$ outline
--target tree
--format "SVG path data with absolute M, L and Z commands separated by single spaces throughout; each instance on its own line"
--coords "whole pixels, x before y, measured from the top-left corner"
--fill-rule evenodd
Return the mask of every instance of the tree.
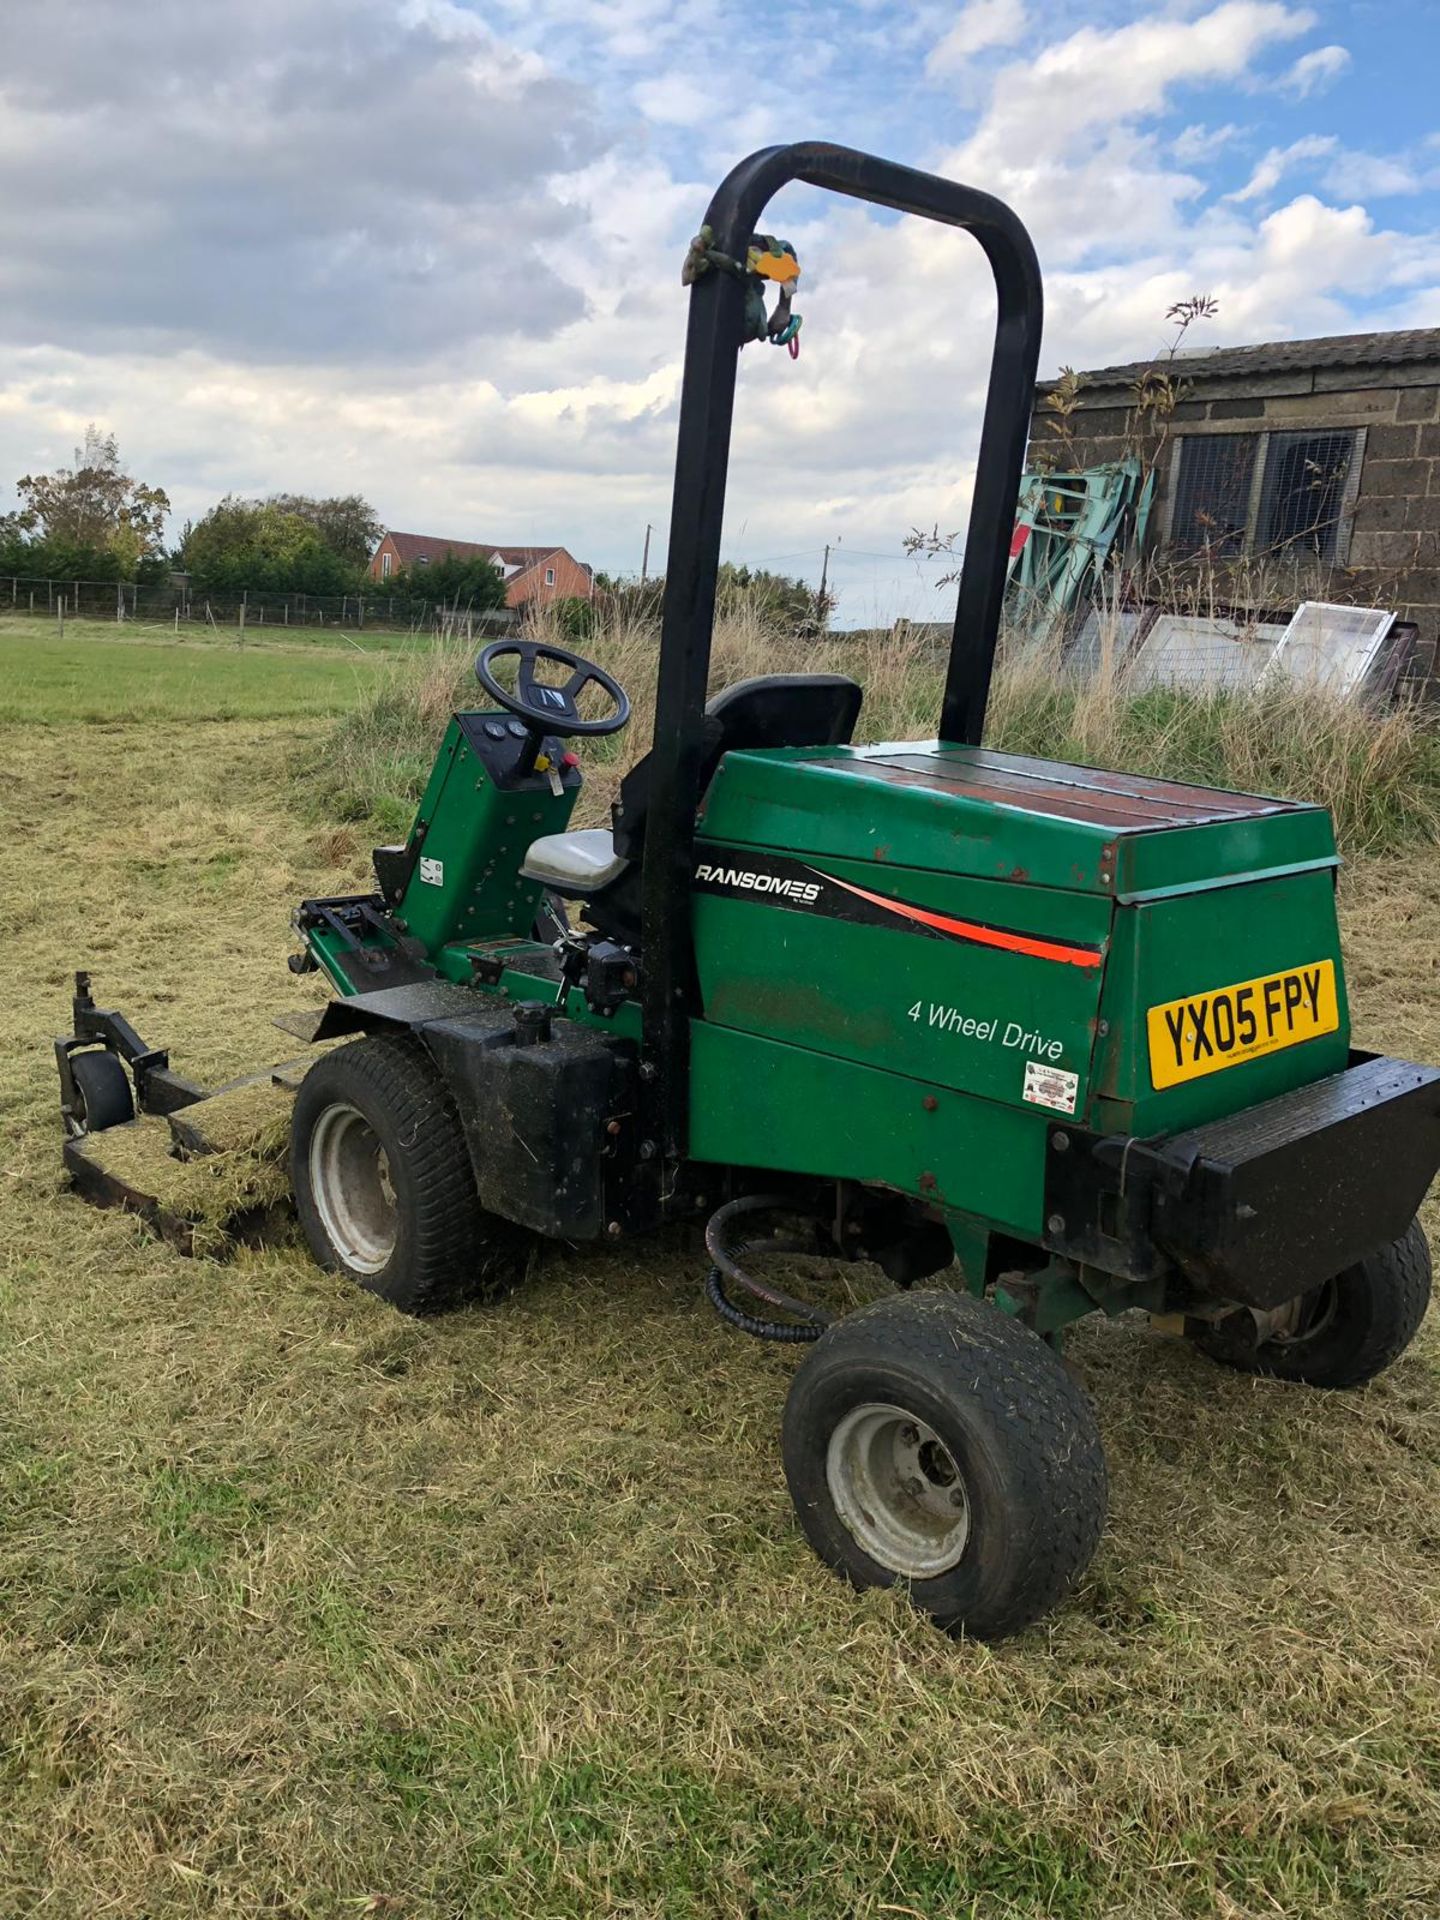
M 447 548 L 441 559 L 428 565 L 414 565 L 393 577 L 391 584 L 394 592 L 436 605 L 443 604 L 478 613 L 505 607 L 506 591 L 503 575 L 496 565 L 483 557 L 463 558 Z
M 21 507 L 1 533 L 30 542 L 33 558 L 47 549 L 52 559 L 64 555 L 84 569 L 86 557 L 111 556 L 112 566 L 86 569 L 94 578 L 97 571 L 131 578 L 142 561 L 158 559 L 163 554 L 162 533 L 171 506 L 164 490 L 139 483 L 121 465 L 116 438 L 93 425 L 87 427 L 83 446 L 76 449 L 73 467 L 45 475 L 26 475 L 16 483 Z
M 328 546 L 309 519 L 271 503 L 227 496 L 198 522 L 186 526 L 178 557 L 195 587 L 203 591 L 342 594 L 356 589 L 359 570 Z
M 793 634 L 812 635 L 824 632 L 836 603 L 835 595 L 827 590 L 823 595 L 803 580 L 727 562 L 720 565 L 717 578 L 717 603 L 723 608 L 741 603 L 754 610 L 762 620 Z
M 358 569 L 363 569 L 384 534 L 385 529 L 374 508 L 359 494 L 323 498 L 280 493 L 270 496 L 266 503 L 283 513 L 297 516 L 310 524 L 329 549 Z

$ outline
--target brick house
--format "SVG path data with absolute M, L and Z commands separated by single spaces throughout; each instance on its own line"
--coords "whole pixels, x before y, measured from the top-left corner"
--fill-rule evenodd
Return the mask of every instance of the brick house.
M 1179 384 L 1180 395 L 1156 461 L 1157 490 L 1147 546 L 1152 555 L 1179 563 L 1208 561 L 1236 584 L 1236 601 L 1259 590 L 1282 602 L 1321 598 L 1390 607 L 1419 627 L 1419 646 L 1430 654 L 1440 633 L 1440 327 L 1184 352 L 1159 366 Z M 1125 437 L 1136 384 L 1153 363 L 1137 362 L 1084 373 L 1069 420 L 1068 446 L 1045 423 L 1045 401 L 1054 383 L 1041 383 L 1031 451 L 1064 468 L 1098 466 L 1137 449 Z
M 516 608 L 528 605 L 546 606 L 557 599 L 575 597 L 591 599 L 594 589 L 593 572 L 560 546 L 503 547 L 485 543 L 387 530 L 370 560 L 367 571 L 371 580 L 381 585 L 403 569 L 440 563 L 448 554 L 462 560 L 481 558 L 493 562 L 501 571 L 506 583 L 507 607 Z

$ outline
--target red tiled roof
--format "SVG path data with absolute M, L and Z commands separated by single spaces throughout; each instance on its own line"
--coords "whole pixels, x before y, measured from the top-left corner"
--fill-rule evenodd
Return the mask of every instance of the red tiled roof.
M 516 547 L 388 530 L 387 535 L 403 567 L 420 558 L 442 559 L 448 550 L 458 559 L 497 557 L 504 566 L 526 570 L 561 549 L 556 545 Z

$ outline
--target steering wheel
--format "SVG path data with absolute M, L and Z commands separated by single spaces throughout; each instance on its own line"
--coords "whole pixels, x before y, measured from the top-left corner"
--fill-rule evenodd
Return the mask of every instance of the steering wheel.
M 600 736 L 617 732 L 627 723 L 632 709 L 628 695 L 611 674 L 567 649 L 548 642 L 503 639 L 486 645 L 475 662 L 475 676 L 486 693 L 540 734 Z M 591 683 L 599 686 L 614 704 L 615 711 L 598 719 L 582 719 L 577 704 L 580 693 Z M 493 673 L 494 661 L 513 655 L 519 658 L 514 692 L 501 685 Z M 572 670 L 564 684 L 549 684 L 535 679 L 536 662 L 544 660 Z

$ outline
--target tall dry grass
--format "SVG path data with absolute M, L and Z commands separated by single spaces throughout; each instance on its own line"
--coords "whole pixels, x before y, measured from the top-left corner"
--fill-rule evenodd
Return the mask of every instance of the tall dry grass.
M 1351 854 L 1375 853 L 1440 838 L 1440 732 L 1431 713 L 1409 704 L 1378 708 L 1278 682 L 1245 690 L 1136 687 L 1118 650 L 1103 646 L 1098 670 L 1082 679 L 1065 670 L 1055 649 L 1011 633 L 1003 643 L 991 694 L 986 744 L 1021 753 L 1318 802 L 1332 810 L 1342 846 Z M 340 722 L 308 774 L 315 805 L 325 817 L 361 822 L 392 835 L 406 830 L 449 711 L 477 699 L 469 647 L 440 645 L 409 650 L 384 669 L 372 697 Z M 922 629 L 842 634 L 804 641 L 772 627 L 753 602 L 739 595 L 722 607 L 713 636 L 711 690 L 760 673 L 820 671 L 849 672 L 866 689 L 857 738 L 868 742 L 932 738 L 937 728 L 946 655 Z M 585 743 L 588 780 L 580 821 L 602 820 L 621 773 L 650 745 L 659 627 L 655 616 L 622 609 L 601 617 L 581 648 L 612 672 L 631 693 L 634 718 L 623 734 Z M 565 641 L 558 624 L 541 619 L 530 629 L 535 637 Z

